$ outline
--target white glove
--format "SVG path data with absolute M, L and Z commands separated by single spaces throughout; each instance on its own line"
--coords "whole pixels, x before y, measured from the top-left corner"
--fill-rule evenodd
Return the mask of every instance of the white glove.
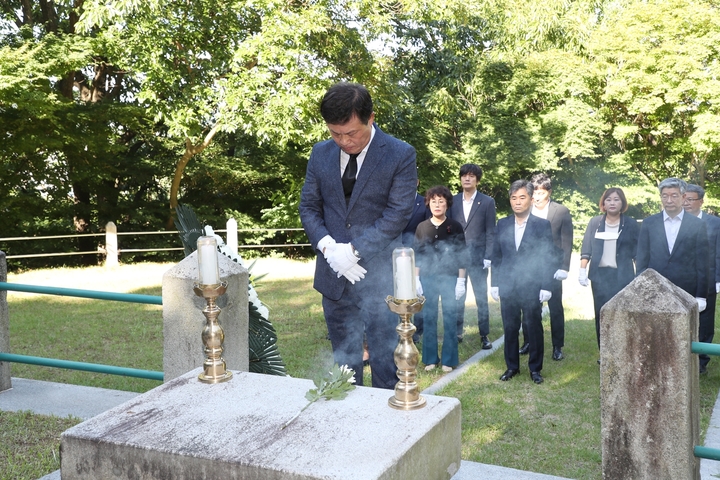
M 491 267 L 491 260 L 488 259 L 484 259 L 483 262 L 483 269 L 487 269 Z
M 720 282 L 717 282 L 715 285 L 716 289 L 716 293 L 720 293 Z
M 455 292 L 455 296 L 456 300 L 458 300 L 464 296 L 466 292 L 466 279 L 464 278 L 459 278 L 458 276 L 456 283 Z
M 587 268 L 580 268 L 579 271 L 579 276 L 578 280 L 581 286 L 587 287 L 589 284 L 587 273 Z
M 554 279 L 557 280 L 562 281 L 568 278 L 568 271 L 562 270 L 563 269 L 558 269 L 554 274 Z
M 358 282 L 365 277 L 366 269 L 357 264 L 355 264 L 342 275 L 353 284 L 356 282 Z
M 550 300 L 553 294 L 549 291 L 545 290 L 543 290 L 541 288 L 539 296 L 539 300 L 542 304 L 542 302 L 546 302 Z
M 701 312 L 705 310 L 707 305 L 706 299 L 704 298 L 695 297 L 698 304 L 699 310 L 699 312 Z
M 340 244 L 336 244 L 335 248 L 327 256 L 327 260 L 330 266 L 337 274 L 338 278 L 343 275 L 352 267 L 357 264 L 359 259 L 354 255 L 352 246 L 348 243 L 342 243 Z M 365 269 L 362 273 L 366 273 Z
M 336 241 L 329 235 L 324 236 L 318 243 L 317 247 L 323 254 L 326 260 L 333 249 L 334 250 L 336 245 Z
M 416 292 L 418 296 L 422 296 L 423 294 L 423 290 L 419 275 L 415 277 L 416 281 Z
M 499 287 L 491 287 L 490 292 L 491 297 L 496 301 L 500 301 L 499 291 Z

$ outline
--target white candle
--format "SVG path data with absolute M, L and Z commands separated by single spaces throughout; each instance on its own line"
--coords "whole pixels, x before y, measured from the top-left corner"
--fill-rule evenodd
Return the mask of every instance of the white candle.
M 233 254 L 237 255 L 238 251 L 238 237 L 237 222 L 234 218 L 230 218 L 226 223 L 227 235 L 227 244 Z
M 200 237 L 197 242 L 198 252 L 199 285 L 214 285 L 220 283 L 218 271 L 217 252 L 217 246 L 214 237 Z
M 395 299 L 407 300 L 414 299 L 417 295 L 413 288 L 414 278 L 412 268 L 412 259 L 408 256 L 398 256 L 396 259 L 396 274 L 395 285 L 396 289 L 395 294 Z

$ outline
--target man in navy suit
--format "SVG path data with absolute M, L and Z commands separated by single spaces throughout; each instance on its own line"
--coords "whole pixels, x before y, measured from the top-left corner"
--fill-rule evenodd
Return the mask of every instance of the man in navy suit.
M 493 250 L 493 245 L 495 234 L 496 212 L 494 199 L 478 191 L 477 186 L 482 176 L 482 169 L 477 164 L 465 164 L 460 169 L 460 178 L 463 191 L 453 197 L 452 205 L 448 216 L 459 222 L 463 228 L 470 261 L 466 266 L 466 272 L 473 289 L 477 310 L 479 333 L 481 337 L 482 349 L 491 349 L 492 345 L 488 337 L 490 332 L 487 284 L 488 269 L 491 263 L 490 256 Z M 459 299 L 458 312 L 458 338 L 461 342 L 464 323 L 464 310 L 466 294 Z
M 548 268 L 555 268 L 551 289 L 552 297 L 548 302 L 553 350 L 552 359 L 560 362 L 564 357 L 563 352 L 565 333 L 564 308 L 562 304 L 562 281 L 567 278 L 569 269 L 573 245 L 573 230 L 572 219 L 568 208 L 556 202 L 551 200 L 552 184 L 550 177 L 542 172 L 531 177 L 534 188 L 532 214 L 550 221 L 556 253 L 552 256 L 557 260 L 555 264 L 548 263 Z M 523 325 L 524 344 L 520 353 L 527 353 L 528 336 Z
M 695 297 L 701 312 L 706 308 L 708 291 L 709 261 L 709 248 L 706 224 L 694 215 L 686 214 L 683 207 L 687 183 L 677 178 L 666 178 L 658 185 L 664 210 L 643 220 L 639 235 L 636 259 L 636 269 L 638 275 L 648 268 L 652 268 L 676 285 Z
M 320 110 L 332 138 L 314 145 L 308 164 L 299 209 L 302 223 L 310 242 L 318 252 L 313 287 L 323 295 L 322 304 L 335 361 L 354 369 L 356 384 L 363 385 L 363 334 L 367 338 L 373 387 L 393 389 L 397 381 L 393 353 L 397 345 L 396 318 L 384 303 L 385 296 L 393 294 L 392 251 L 402 245 L 401 234 L 412 211 L 417 183 L 416 153 L 413 147 L 384 133 L 375 125 L 372 100 L 366 88 L 359 84 L 339 83 L 328 89 L 321 103 Z
M 714 337 L 715 317 L 717 294 L 720 290 L 720 218 L 701 211 L 704 200 L 705 190 L 698 185 L 688 184 L 686 190 L 686 194 L 683 205 L 685 212 L 693 215 L 706 222 L 709 244 L 708 268 L 709 267 L 707 306 L 699 315 L 699 334 L 698 341 L 706 343 L 712 343 Z M 701 374 L 707 373 L 707 366 L 711 357 L 705 354 L 699 354 L 699 370 Z
M 402 234 L 402 240 L 403 246 L 412 248 L 414 242 L 416 229 L 419 224 L 433 216 L 425 203 L 425 198 L 417 192 L 415 194 L 415 201 L 410 218 Z M 417 330 L 413 335 L 413 342 L 418 343 L 424 331 L 424 319 L 422 310 L 414 315 L 413 322 Z M 416 285 L 419 285 L 418 295 L 423 295 L 421 284 L 419 280 L 419 276 L 416 276 Z
M 530 214 L 533 197 L 533 184 L 526 180 L 517 180 L 511 185 L 509 193 L 511 206 L 514 214 L 502 219 L 498 222 L 492 258 L 491 296 L 501 303 L 501 312 L 505 337 L 504 351 L 507 370 L 501 375 L 500 380 L 508 381 L 520 372 L 519 331 L 522 322 L 527 326 L 529 335 L 529 367 L 531 380 L 537 384 L 544 382 L 541 372 L 543 366 L 544 344 L 542 321 L 542 303 L 550 299 L 552 295 L 549 290 L 553 279 L 553 255 L 554 247 L 550 222 Z

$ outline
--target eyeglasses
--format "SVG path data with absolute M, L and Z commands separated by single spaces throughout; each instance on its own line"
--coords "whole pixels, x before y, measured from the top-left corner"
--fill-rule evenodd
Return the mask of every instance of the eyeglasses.
M 689 202 L 694 202 L 700 200 L 699 198 L 688 198 L 686 197 L 684 201 Z

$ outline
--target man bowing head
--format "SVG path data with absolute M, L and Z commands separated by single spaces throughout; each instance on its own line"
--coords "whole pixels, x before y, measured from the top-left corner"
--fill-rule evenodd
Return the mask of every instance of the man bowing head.
M 416 154 L 413 147 L 381 131 L 375 123 L 372 99 L 365 86 L 352 83 L 337 83 L 326 92 L 320 106 L 320 111 L 332 139 L 315 144 L 308 163 L 299 209 L 302 224 L 311 244 L 318 253 L 313 287 L 323 295 L 322 304 L 335 362 L 353 368 L 357 384 L 363 385 L 363 335 L 367 338 L 373 387 L 393 389 L 397 380 L 393 354 L 397 341 L 396 320 L 383 299 L 393 292 L 392 250 L 402 245 L 401 234 L 412 212 L 417 182 Z

